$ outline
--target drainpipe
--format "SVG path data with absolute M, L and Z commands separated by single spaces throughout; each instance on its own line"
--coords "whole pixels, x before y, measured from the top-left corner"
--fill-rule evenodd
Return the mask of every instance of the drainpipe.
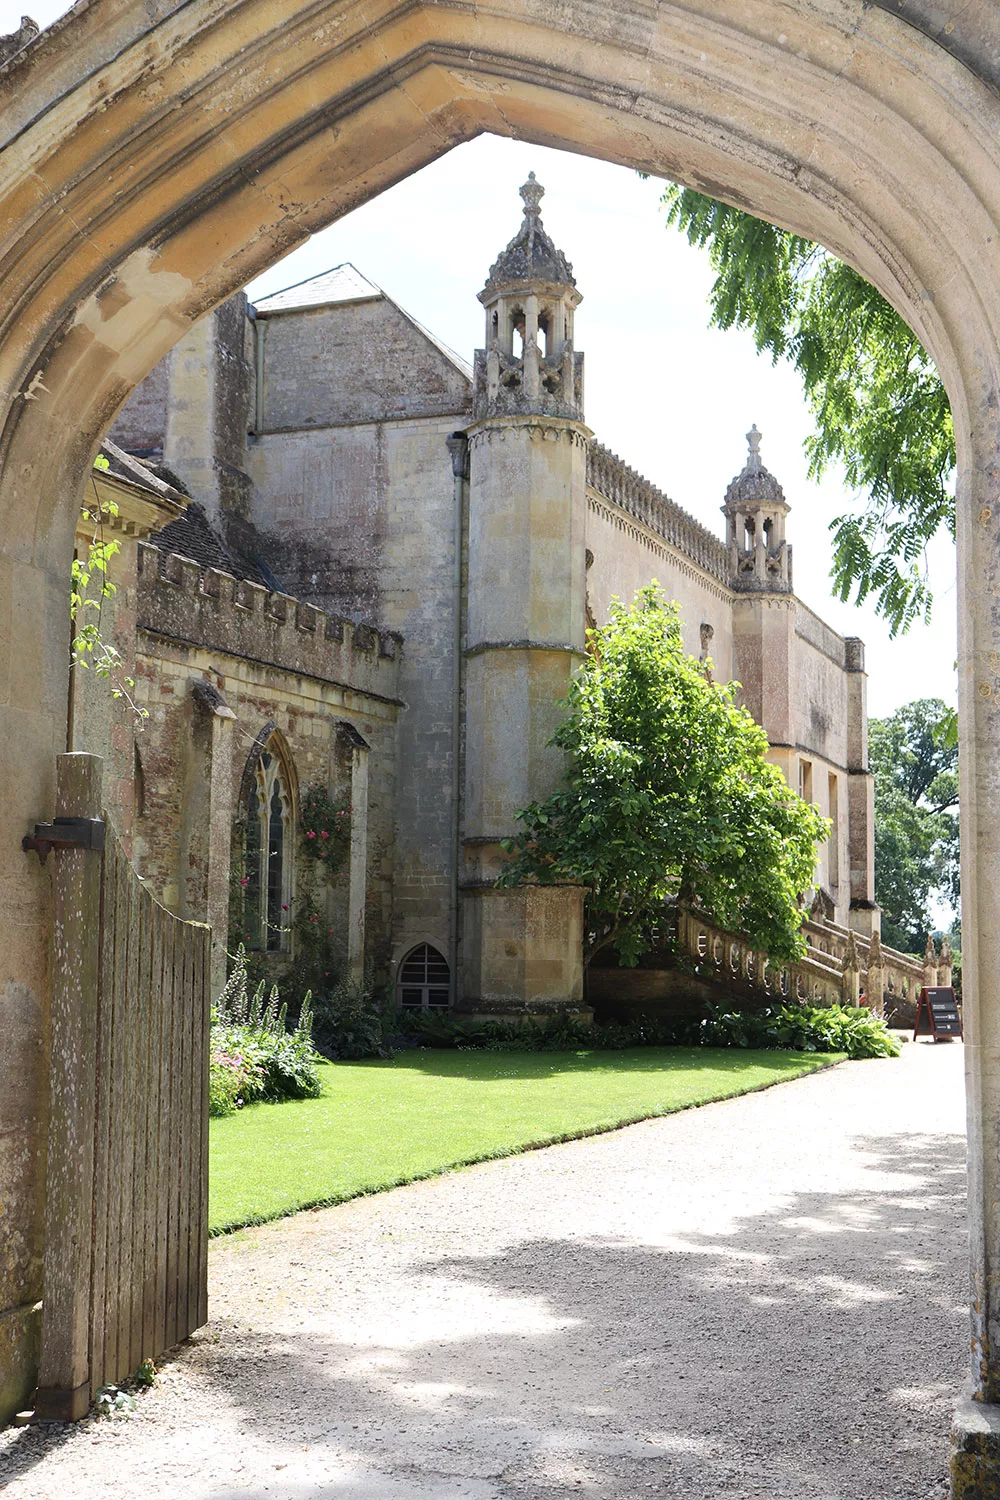
M 264 365 L 265 343 L 267 324 L 266 320 L 259 317 L 254 309 L 251 309 L 254 331 L 255 369 L 255 408 L 254 435 L 258 437 L 262 434 L 264 419 Z
M 449 959 L 451 971 L 453 1000 L 458 998 L 459 900 L 461 791 L 461 757 L 460 752 L 462 664 L 462 573 L 464 530 L 464 493 L 468 459 L 468 440 L 465 432 L 455 432 L 446 441 L 452 464 L 454 495 L 453 512 L 453 600 L 452 676 L 451 882 L 449 922 Z

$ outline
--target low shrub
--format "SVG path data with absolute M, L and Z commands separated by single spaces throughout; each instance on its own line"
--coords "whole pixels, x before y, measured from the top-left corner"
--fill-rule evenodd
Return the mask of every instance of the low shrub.
M 311 1039 L 312 1013 L 308 995 L 303 1004 L 297 1025 L 290 1030 L 287 1024 L 287 1006 L 281 1004 L 277 986 L 273 986 L 265 1001 L 265 983 L 261 981 L 251 995 L 248 982 L 246 954 L 240 945 L 229 979 L 213 1011 L 210 1044 L 210 1114 L 217 1117 L 234 1113 L 237 1109 L 260 1100 L 298 1099 L 317 1096 L 322 1091 L 317 1066 L 320 1059 Z
M 812 1052 L 845 1052 L 852 1059 L 899 1056 L 899 1045 L 889 1032 L 884 1021 L 865 1008 L 841 1006 L 816 1007 L 795 1003 L 763 1008 L 759 1011 L 713 1011 L 711 1015 L 697 1023 L 693 1041 L 707 1046 L 734 1046 L 757 1049 L 782 1048 Z
M 367 981 L 361 984 L 343 977 L 329 989 L 315 997 L 313 1012 L 313 1034 L 316 1044 L 325 1057 L 335 1060 L 355 1060 L 371 1057 L 387 1057 L 393 1055 L 388 1036 L 394 1022 L 377 990 Z
M 596 1023 L 589 1026 L 560 1011 L 539 1022 L 524 1019 L 472 1020 L 439 1013 L 403 1013 L 398 1021 L 417 1046 L 500 1051 L 615 1050 L 646 1046 L 692 1045 L 846 1053 L 851 1059 L 898 1056 L 899 1047 L 882 1020 L 863 1007 L 812 1007 L 795 1003 L 747 1011 L 713 1009 L 707 1017 L 692 1020 L 646 1017 L 627 1022 Z

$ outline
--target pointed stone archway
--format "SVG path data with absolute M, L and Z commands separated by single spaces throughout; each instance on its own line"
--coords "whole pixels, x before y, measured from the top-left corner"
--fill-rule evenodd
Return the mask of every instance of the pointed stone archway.
M 974 1382 L 981 1401 L 1000 1402 L 1000 746 L 1000 611 L 996 561 L 1000 536 L 1000 105 L 994 75 L 995 12 L 989 1 L 695 0 L 281 0 L 81 0 L 75 11 L 0 69 L 0 715 L 5 753 L 0 970 L 0 1173 L 5 1187 L 7 1248 L 0 1262 L 0 1401 L 8 1411 L 30 1389 L 40 1265 L 48 979 L 49 877 L 17 849 L 24 828 L 48 815 L 65 716 L 65 582 L 80 486 L 99 437 L 130 390 L 200 315 L 320 227 L 461 142 L 485 130 L 590 154 L 692 184 L 819 240 L 863 272 L 902 313 L 937 361 L 951 397 L 958 445 L 965 972 L 969 1046 Z

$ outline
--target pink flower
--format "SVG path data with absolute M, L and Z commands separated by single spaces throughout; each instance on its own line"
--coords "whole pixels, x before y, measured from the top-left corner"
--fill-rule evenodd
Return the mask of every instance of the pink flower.
M 316 834 L 314 830 L 307 830 L 306 837 L 310 839 L 316 839 Z
M 282 906 L 282 910 L 288 912 L 289 908 L 288 904 L 283 904 Z
M 321 839 L 326 839 L 329 837 L 328 833 L 325 829 L 320 835 Z
M 247 886 L 249 882 L 249 876 L 241 877 L 240 884 L 243 887 Z

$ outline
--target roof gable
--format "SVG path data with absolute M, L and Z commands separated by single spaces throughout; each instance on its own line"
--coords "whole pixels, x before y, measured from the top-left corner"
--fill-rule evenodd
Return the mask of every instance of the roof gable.
M 383 300 L 391 306 L 464 377 L 471 387 L 473 373 L 471 365 L 435 335 L 381 288 L 364 275 L 349 261 L 264 298 L 254 304 L 256 315 L 268 318 L 275 314 L 297 313 L 371 300 Z

